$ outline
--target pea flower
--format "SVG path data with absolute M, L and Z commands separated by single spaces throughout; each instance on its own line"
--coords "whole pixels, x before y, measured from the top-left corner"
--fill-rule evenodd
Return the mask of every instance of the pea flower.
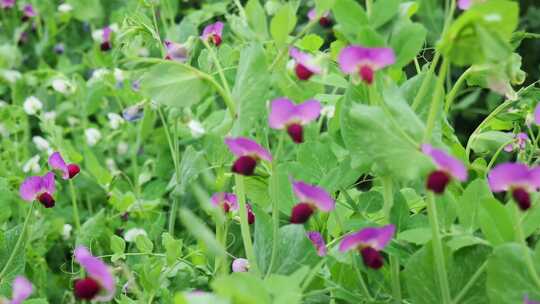
M 332 21 L 330 18 L 330 13 L 329 11 L 325 11 L 319 19 L 319 24 L 323 27 L 328 27 L 332 25 Z M 307 15 L 309 20 L 312 21 L 316 19 L 317 17 L 316 9 L 311 9 L 308 13 Z
M 52 149 L 50 146 L 49 142 L 44 138 L 40 136 L 35 136 L 31 138 L 34 144 L 35 144 L 37 149 L 40 151 L 48 152 L 49 154 L 52 153 Z
M 271 153 L 254 141 L 244 137 L 233 138 L 229 137 L 225 139 L 225 143 L 233 154 L 238 157 L 235 161 L 232 167 L 232 171 L 235 173 L 248 176 L 253 175 L 256 166 L 260 159 L 261 160 L 272 161 Z
M 513 150 L 515 149 L 520 150 L 524 150 L 526 146 L 528 139 L 528 137 L 526 133 L 520 132 L 522 133 L 514 134 L 513 135 L 515 142 L 508 145 L 504 147 L 504 151 L 509 152 L 515 151 Z
M 75 249 L 74 254 L 76 260 L 85 270 L 88 275 L 87 278 L 76 280 L 74 286 L 74 293 L 77 298 L 83 300 L 89 300 L 103 302 L 107 302 L 112 300 L 116 291 L 116 281 L 109 268 L 103 261 L 91 255 L 87 248 L 83 246 L 80 246 Z
M 133 122 L 138 120 L 143 117 L 144 113 L 142 104 L 137 104 L 132 106 L 131 106 L 124 109 L 122 113 L 122 117 L 127 121 L 129 122 Z
M 368 48 L 358 45 L 352 45 L 344 48 L 340 53 L 338 59 L 339 64 L 343 72 L 349 74 L 353 74 L 358 73 L 360 77 L 366 84 L 370 85 L 373 83 L 376 71 L 390 65 L 394 64 L 396 59 L 393 49 L 389 48 Z
M 62 178 L 65 180 L 71 179 L 75 177 L 80 171 L 80 167 L 76 164 L 73 163 L 67 164 L 66 163 L 59 152 L 54 152 L 49 158 L 48 160 L 49 164 L 53 170 L 58 170 L 63 173 L 62 174 Z
M 53 172 L 49 172 L 42 176 L 31 176 L 25 179 L 23 183 L 20 186 L 19 192 L 22 199 L 31 202 L 37 200 L 47 208 L 54 207 L 55 201 L 52 195 L 53 195 L 56 189 L 55 186 L 55 180 Z
M 216 47 L 220 45 L 222 42 L 222 35 L 224 24 L 219 21 L 217 22 L 209 25 L 204 28 L 203 33 L 201 37 L 204 41 L 211 41 Z
M 302 52 L 296 48 L 292 47 L 289 51 L 290 56 L 292 57 L 295 62 L 295 72 L 299 80 L 307 80 L 315 74 L 320 74 L 322 71 L 322 69 L 313 56 L 307 53 Z
M 232 271 L 235 272 L 247 272 L 249 269 L 250 265 L 248 260 L 243 258 L 236 258 L 238 259 L 234 259 L 232 263 Z
M 205 128 L 204 127 L 200 121 L 194 119 L 190 119 L 187 125 L 190 131 L 191 135 L 195 138 L 199 138 L 203 136 L 206 132 Z
M 42 111 L 43 106 L 42 102 L 36 97 L 34 96 L 30 96 L 25 99 L 25 100 L 23 104 L 23 108 L 26 114 L 31 115 L 36 115 L 41 109 Z
M 269 124 L 271 128 L 278 129 L 285 129 L 295 143 L 303 143 L 303 125 L 315 120 L 320 114 L 321 110 L 321 106 L 319 102 L 315 100 L 309 100 L 301 104 L 296 105 L 288 99 L 284 98 L 279 98 L 272 101 L 271 105 L 271 109 L 269 117 Z
M 127 242 L 135 242 L 138 236 L 147 236 L 147 233 L 144 229 L 140 228 L 131 228 L 124 233 L 124 240 Z
M 212 195 L 211 200 L 211 204 L 216 207 L 221 207 L 226 212 L 233 211 L 237 211 L 238 209 L 237 196 L 232 193 L 220 192 Z
M 457 0 L 458 9 L 459 8 L 462 10 L 468 10 L 473 4 L 482 3 L 486 2 L 486 0 Z
M 523 302 L 523 304 L 540 304 L 540 302 L 531 300 L 527 297 L 529 296 L 525 296 Z
M 26 21 L 36 16 L 37 14 L 31 4 L 26 4 L 25 6 L 24 4 L 23 10 L 22 8 L 23 14 L 22 21 Z
M 493 192 L 498 192 L 509 191 L 521 210 L 525 210 L 529 209 L 531 205 L 530 192 L 535 190 L 539 184 L 538 183 L 538 179 L 540 175 L 539 167 L 531 170 L 527 165 L 519 163 L 504 163 L 496 166 L 488 173 L 488 181 L 490 188 Z
M 247 203 L 246 202 L 247 216 L 248 224 L 251 225 L 255 222 L 255 214 L 253 212 L 251 204 Z
M 0 296 L 0 303 L 15 304 L 21 304 L 32 294 L 33 290 L 33 286 L 26 278 L 21 276 L 17 276 L 13 281 L 12 294 L 12 300 L 6 300 Z
M 94 146 L 100 141 L 102 137 L 101 133 L 98 129 L 94 128 L 89 128 L 84 131 L 84 132 L 87 144 L 90 146 Z
M 1 0 L 0 2 L 0 6 L 2 9 L 6 9 L 11 8 L 15 5 L 16 0 Z
M 353 249 L 359 251 L 363 259 L 365 265 L 373 269 L 378 269 L 383 266 L 384 260 L 380 252 L 388 244 L 395 234 L 395 226 L 392 224 L 381 227 L 371 227 L 365 228 L 357 232 L 351 233 L 344 237 L 340 244 L 339 249 L 342 253 Z
M 331 196 L 322 188 L 305 183 L 301 181 L 293 181 L 292 184 L 294 192 L 300 202 L 293 207 L 291 214 L 290 222 L 294 224 L 301 224 L 306 222 L 316 210 L 327 212 L 332 211 L 335 207 L 335 203 Z
M 60 13 L 68 13 L 72 11 L 73 10 L 73 6 L 68 3 L 63 3 L 59 5 L 58 8 L 57 8 Z
M 22 165 L 22 169 L 24 173 L 30 173 L 28 172 L 36 173 L 36 174 L 40 172 L 40 168 L 39 163 L 40 157 L 39 155 L 35 155 Z
M 326 244 L 323 237 L 319 232 L 315 231 L 310 231 L 306 233 L 306 234 L 309 239 L 313 244 L 315 248 L 317 251 L 318 255 L 322 257 L 327 255 L 327 251 Z
M 534 122 L 538 125 L 540 125 L 540 103 L 538 103 L 535 108 L 534 113 Z
M 92 37 L 96 42 L 100 43 L 100 47 L 101 51 L 109 51 L 112 47 L 112 36 L 113 32 L 117 31 L 118 27 L 115 23 L 110 25 L 104 27 L 104 28 L 96 30 L 92 32 Z
M 111 112 L 107 114 L 107 118 L 108 118 L 111 129 L 116 130 L 124 123 L 124 121 L 123 117 L 116 113 Z
M 54 47 L 53 49 L 55 53 L 59 55 L 64 53 L 65 51 L 65 45 L 62 43 L 57 43 Z
M 183 45 L 169 40 L 165 40 L 164 43 L 167 53 L 165 57 L 166 60 L 172 60 L 180 62 L 186 62 L 188 56 L 188 52 L 187 48 Z
M 56 91 L 62 94 L 68 94 L 72 92 L 73 92 L 73 88 L 70 82 L 64 79 L 59 78 L 55 78 L 51 83 L 52 88 Z
M 428 144 L 424 144 L 422 147 L 422 152 L 430 157 L 436 165 L 437 169 L 429 174 L 426 184 L 426 188 L 438 194 L 443 193 L 446 187 L 453 177 L 454 178 L 460 181 L 466 181 L 468 177 L 467 169 L 460 161 L 442 150 L 435 148 Z

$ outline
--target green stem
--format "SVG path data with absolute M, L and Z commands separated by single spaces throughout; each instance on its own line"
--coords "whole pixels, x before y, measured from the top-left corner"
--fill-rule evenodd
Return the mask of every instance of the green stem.
M 436 86 L 432 101 L 431 102 L 430 109 L 427 120 L 426 124 L 426 128 L 424 136 L 424 142 L 428 142 L 431 140 L 435 123 L 439 114 L 440 102 L 443 96 L 444 89 L 443 88 L 446 75 L 449 65 L 447 61 L 443 59 Z
M 431 77 L 434 73 L 437 65 L 440 58 L 440 54 L 437 52 L 434 57 L 432 62 L 430 63 L 430 67 L 426 75 L 425 75 L 417 94 L 413 101 L 412 106 L 411 106 L 413 110 L 417 110 L 417 109 L 428 92 L 429 87 L 431 82 Z
M 227 223 L 226 224 L 227 219 L 223 221 L 216 220 L 216 236 L 218 241 L 223 247 L 226 251 L 227 245 L 227 229 L 226 227 Z M 227 255 L 218 255 L 217 257 L 216 255 L 215 266 L 215 270 L 223 275 L 227 275 Z
M 462 86 L 464 82 L 468 76 L 472 71 L 472 67 L 469 67 L 458 79 L 447 96 L 445 102 L 445 113 L 447 114 L 449 111 L 453 103 L 458 92 Z
M 451 297 L 447 274 L 446 270 L 445 259 L 442 244 L 438 221 L 434 195 L 432 192 L 428 192 L 427 199 L 427 210 L 430 224 L 432 232 L 432 240 L 433 252 L 438 279 L 438 282 L 440 287 L 442 299 L 442 304 L 451 304 Z
M 33 211 L 34 202 L 32 202 L 30 206 L 26 216 L 24 222 L 21 232 L 13 249 L 8 259 L 1 272 L 0 273 L 0 282 L 2 282 L 6 273 L 11 265 L 16 255 L 17 255 L 23 240 L 25 236 L 29 221 L 30 218 Z
M 250 271 L 257 275 L 259 274 L 258 266 L 254 252 L 253 245 L 251 238 L 250 228 L 247 217 L 247 209 L 245 195 L 244 183 L 243 176 L 236 174 L 235 176 L 236 190 L 235 188 L 239 206 L 239 213 L 241 229 L 241 233 L 243 241 L 246 256 L 249 262 L 250 267 Z
M 373 302 L 373 298 L 366 283 L 360 270 L 360 265 L 358 265 L 358 262 L 352 252 L 350 255 L 353 262 L 353 266 L 357 275 L 360 285 L 360 286 L 363 291 L 369 302 Z
M 370 16 L 371 16 L 372 12 L 373 4 L 373 0 L 366 0 L 365 2 L 367 15 Z
M 242 19 L 247 22 L 247 18 L 246 13 L 242 5 L 239 0 L 234 0 L 234 2 L 237 7 L 239 11 L 239 13 Z
M 508 141 L 500 146 L 491 159 L 486 168 L 486 174 L 488 173 L 493 166 L 499 155 L 506 146 L 513 143 L 514 141 L 515 140 L 512 140 Z
M 305 280 L 304 281 L 301 286 L 302 292 L 303 293 L 309 286 L 326 261 L 325 257 L 324 259 L 323 257 L 311 270 L 309 274 L 307 275 Z
M 81 228 L 81 225 L 79 215 L 77 199 L 75 191 L 75 187 L 74 187 L 72 179 L 69 179 L 69 185 L 71 198 L 73 211 L 73 219 L 77 232 L 79 232 Z
M 452 302 L 452 304 L 457 304 L 461 303 L 461 301 L 467 294 L 487 268 L 487 261 L 481 265 L 466 284 L 462 289 L 458 295 L 456 296 Z
M 537 286 L 537 288 L 540 288 L 540 278 L 535 268 L 534 262 L 530 253 L 530 250 L 526 242 L 525 236 L 522 227 L 520 215 L 520 212 L 518 208 L 514 206 L 514 210 L 516 225 L 515 229 L 516 233 L 516 236 L 522 247 L 526 265 L 529 272 L 534 282 Z
M 319 18 L 315 18 L 315 19 L 309 22 L 303 29 L 287 46 L 282 48 L 276 57 L 276 58 L 272 63 L 269 68 L 269 70 L 273 70 L 273 69 L 289 51 L 289 45 L 293 45 L 307 33 L 314 25 L 318 23 Z
M 203 40 L 202 40 L 211 57 L 215 64 L 218 71 L 218 74 L 220 78 L 223 87 L 229 96 L 231 95 L 231 91 L 227 81 L 223 72 L 223 69 L 216 54 L 214 49 L 209 45 L 207 41 Z
M 394 203 L 393 190 L 393 180 L 389 177 L 382 177 L 381 180 L 383 188 L 383 197 L 384 201 L 383 210 L 385 221 L 386 223 L 390 223 L 390 215 L 391 209 Z M 390 257 L 391 281 L 393 298 L 397 303 L 401 303 L 402 296 L 401 291 L 400 279 L 399 275 L 400 273 L 400 269 L 399 260 L 393 254 Z

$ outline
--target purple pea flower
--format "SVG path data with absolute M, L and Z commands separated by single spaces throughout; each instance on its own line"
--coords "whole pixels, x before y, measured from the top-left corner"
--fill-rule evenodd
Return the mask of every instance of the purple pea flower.
M 486 2 L 486 0 L 457 0 L 458 9 L 459 8 L 462 10 L 468 10 L 473 4 L 482 3 Z
M 238 157 L 234 163 L 231 170 L 235 173 L 248 176 L 253 175 L 256 166 L 259 160 L 265 160 L 271 162 L 272 158 L 271 154 L 264 148 L 254 141 L 247 138 L 241 137 L 233 138 L 229 137 L 225 139 L 225 143 L 233 154 Z
M 525 210 L 529 209 L 531 205 L 530 192 L 535 190 L 539 186 L 540 168 L 530 169 L 527 165 L 519 163 L 504 163 L 496 166 L 488 173 L 488 181 L 490 188 L 493 192 L 497 192 L 510 191 L 513 198 L 521 209 Z
M 72 163 L 70 164 L 66 164 L 66 163 L 59 152 L 54 152 L 49 158 L 48 160 L 49 164 L 54 170 L 58 170 L 62 172 L 62 178 L 65 180 L 74 178 L 80 171 L 80 167 L 76 164 Z
M 247 259 L 241 258 L 236 258 L 238 259 L 234 259 L 232 263 L 232 271 L 235 272 L 247 272 L 249 269 L 249 262 Z
M 169 40 L 165 40 L 164 43 L 167 53 L 165 57 L 166 60 L 172 60 L 184 63 L 187 60 L 188 52 L 187 48 L 183 45 Z
M 294 224 L 301 224 L 306 222 L 316 210 L 327 212 L 332 211 L 335 207 L 335 202 L 329 194 L 322 188 L 305 183 L 301 181 L 292 181 L 293 190 L 300 202 L 293 207 L 291 214 L 290 222 Z
M 313 244 L 315 248 L 317 251 L 318 255 L 322 257 L 327 255 L 327 251 L 326 244 L 323 237 L 319 232 L 315 231 L 310 231 L 306 233 L 307 236 Z
M 20 186 L 19 192 L 22 199 L 31 202 L 37 200 L 47 208 L 54 207 L 55 201 L 52 195 L 54 194 L 55 190 L 55 178 L 53 172 L 49 172 L 43 176 L 31 176 L 25 179 L 25 180 Z
M 534 122 L 538 125 L 540 125 L 540 103 L 538 103 L 535 108 L 534 113 Z
M 111 27 L 107 26 L 102 29 L 102 41 L 100 45 L 100 46 L 101 51 L 109 51 L 112 47 L 111 43 L 112 31 Z
M 442 150 L 435 148 L 428 144 L 424 144 L 422 147 L 422 152 L 427 155 L 430 156 L 438 169 L 430 173 L 427 179 L 426 186 L 427 188 L 435 193 L 439 194 L 443 193 L 446 187 L 453 177 L 454 178 L 460 181 L 466 181 L 468 177 L 467 169 L 460 161 Z
M 12 8 L 15 4 L 16 0 L 1 0 L 0 3 L 0 7 L 3 9 Z
M 536 301 L 530 300 L 527 295 L 524 297 L 523 304 L 540 304 L 540 302 Z
M 86 278 L 75 281 L 74 288 L 74 292 L 76 297 L 81 300 L 89 300 L 103 302 L 111 301 L 115 294 L 116 290 L 116 280 L 108 266 L 101 260 L 91 255 L 87 248 L 83 246 L 80 246 L 75 249 L 74 254 L 76 261 L 84 268 L 88 275 Z
M 56 54 L 60 54 L 59 55 L 64 53 L 65 51 L 65 47 L 63 43 L 57 43 L 54 47 L 54 49 L 53 49 Z
M 129 122 L 133 122 L 138 120 L 143 117 L 144 113 L 142 104 L 137 104 L 132 106 L 131 106 L 124 109 L 122 113 L 122 117 L 127 121 Z
M 307 53 L 302 52 L 296 48 L 292 47 L 289 51 L 289 55 L 294 59 L 295 63 L 295 72 L 299 80 L 307 80 L 315 74 L 321 74 L 322 70 L 319 64 L 318 64 L 313 56 Z
M 303 125 L 308 123 L 318 118 L 321 111 L 321 106 L 319 102 L 315 100 L 309 100 L 301 104 L 296 105 L 288 99 L 284 98 L 279 98 L 272 101 L 271 105 L 271 109 L 269 117 L 269 124 L 271 128 L 278 129 L 285 129 L 295 143 L 303 143 Z
M 343 72 L 349 74 L 354 74 L 358 73 L 360 77 L 366 84 L 370 85 L 373 83 L 376 71 L 390 65 L 394 64 L 396 59 L 393 49 L 389 48 L 368 48 L 358 45 L 352 45 L 344 48 L 340 53 L 338 59 L 339 64 Z
M 30 4 L 25 4 L 22 10 L 23 12 L 22 21 L 26 21 L 36 16 L 37 14 L 32 5 Z
M 0 303 L 13 304 L 21 304 L 31 295 L 33 291 L 33 287 L 31 283 L 26 278 L 21 276 L 17 276 L 13 281 L 12 294 L 12 299 L 10 300 L 0 297 Z
M 212 195 L 211 200 L 211 204 L 216 207 L 221 207 L 226 213 L 230 211 L 237 211 L 238 209 L 237 196 L 232 193 L 220 192 Z
M 222 35 L 224 24 L 219 21 L 217 22 L 209 25 L 204 28 L 201 38 L 205 41 L 211 41 L 217 48 L 222 42 Z
M 393 237 L 395 233 L 395 226 L 391 224 L 381 227 L 371 227 L 365 228 L 357 232 L 349 234 L 343 238 L 338 249 L 342 252 L 350 251 L 351 249 L 358 250 L 362 256 L 365 265 L 370 268 L 377 269 L 381 268 L 383 265 L 383 258 L 380 252 L 390 241 Z
M 517 134 L 513 134 L 514 140 L 515 138 L 515 143 L 510 144 L 504 147 L 504 151 L 509 152 L 513 152 L 515 147 L 519 150 L 524 150 L 526 146 L 528 139 L 528 137 L 526 133 L 521 132 Z
M 330 12 L 327 11 L 323 13 L 319 20 L 319 24 L 323 27 L 328 27 L 332 25 L 332 21 L 330 18 Z M 315 9 L 311 9 L 308 13 L 307 15 L 309 20 L 312 21 L 316 19 L 317 17 L 316 11 Z

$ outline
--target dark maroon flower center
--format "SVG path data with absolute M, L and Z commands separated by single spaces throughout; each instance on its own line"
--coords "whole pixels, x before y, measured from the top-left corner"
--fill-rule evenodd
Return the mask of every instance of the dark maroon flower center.
M 287 127 L 287 131 L 290 136 L 295 143 L 302 143 L 303 141 L 303 129 L 302 125 L 294 123 L 295 124 L 292 124 Z
M 439 194 L 443 193 L 446 187 L 450 181 L 450 176 L 445 172 L 441 170 L 438 170 L 433 172 L 428 176 L 426 184 L 427 189 L 431 190 L 435 193 Z
M 70 179 L 76 176 L 80 171 L 80 167 L 78 165 L 74 164 L 70 164 L 67 166 L 68 172 L 68 174 Z
M 230 204 L 228 202 L 224 202 L 222 205 L 224 212 L 226 213 L 230 211 Z
M 93 279 L 89 277 L 86 277 L 88 278 L 76 280 L 74 286 L 74 291 L 75 295 L 78 299 L 85 300 L 92 300 L 99 292 L 101 288 L 98 282 L 97 282 Z
M 314 212 L 314 209 L 311 204 L 307 203 L 299 203 L 293 207 L 291 214 L 290 222 L 294 224 L 302 224 L 308 221 L 311 216 Z
M 359 250 L 362 256 L 365 265 L 373 269 L 378 269 L 382 267 L 383 265 L 383 260 L 384 262 L 382 255 L 375 249 L 371 247 L 365 247 Z
M 254 223 L 255 221 L 255 216 L 252 210 L 251 206 L 247 205 L 247 214 L 248 224 L 250 225 Z
M 55 201 L 51 194 L 47 193 L 49 192 L 44 192 L 38 196 L 38 201 L 43 204 L 44 207 L 47 208 L 51 208 L 55 206 Z
M 257 164 L 257 160 L 251 156 L 240 156 L 234 163 L 232 167 L 232 171 L 235 173 L 241 174 L 242 175 L 249 176 L 253 175 L 255 168 Z
M 295 72 L 297 76 L 300 80 L 308 80 L 314 73 L 306 67 L 303 65 L 299 63 L 297 63 L 295 67 Z
M 512 196 L 518 205 L 520 209 L 524 211 L 530 208 L 531 206 L 531 202 L 529 193 L 524 189 L 522 188 L 516 188 L 512 190 Z
M 321 17 L 319 20 L 319 24 L 323 27 L 328 27 L 332 25 L 332 20 L 330 18 L 326 17 Z
M 373 83 L 374 77 L 374 71 L 371 67 L 364 65 L 365 66 L 361 66 L 359 70 L 359 74 L 362 80 L 369 85 L 370 85 Z
M 218 34 L 213 34 L 211 37 L 211 39 L 215 46 L 219 46 L 222 42 L 222 40 L 221 36 L 217 35 Z
M 111 48 L 111 43 L 108 41 L 104 41 L 106 42 L 101 43 L 100 47 L 101 51 L 109 51 Z

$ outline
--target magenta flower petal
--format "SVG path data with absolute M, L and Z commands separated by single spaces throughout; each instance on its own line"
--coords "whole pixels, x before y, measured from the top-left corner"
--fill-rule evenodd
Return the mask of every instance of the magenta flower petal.
M 254 141 L 247 138 L 242 137 L 232 138 L 230 137 L 225 139 L 225 143 L 229 148 L 234 155 L 238 157 L 247 156 L 253 157 L 257 159 L 262 159 L 268 161 L 272 161 L 272 157 L 269 151 L 264 148 Z
M 62 171 L 63 173 L 63 179 L 69 179 L 69 174 L 68 167 L 64 160 L 59 152 L 54 152 L 49 158 L 48 160 L 49 164 L 53 169 Z
M 315 231 L 310 231 L 306 233 L 308 237 L 315 247 L 317 251 L 318 255 L 322 257 L 327 255 L 327 251 L 326 244 L 323 237 L 319 232 Z
M 312 8 L 314 9 L 310 9 L 307 15 L 309 20 L 315 20 L 316 16 L 317 18 L 316 9 Z
M 39 176 L 32 176 L 25 179 L 25 180 L 20 186 L 19 192 L 22 199 L 30 202 L 34 200 L 39 193 L 41 189 L 41 182 L 42 178 Z
M 272 101 L 271 105 L 271 109 L 269 117 L 269 124 L 271 128 L 278 129 L 282 129 L 292 124 L 298 124 L 303 125 L 316 119 L 320 115 L 321 107 L 320 103 L 315 100 L 309 100 L 301 104 L 296 105 L 288 99 L 284 98 L 279 98 Z
M 465 10 L 469 9 L 472 4 L 472 0 L 457 0 L 458 9 L 459 7 L 461 10 Z
M 357 45 L 353 45 L 344 48 L 339 55 L 338 61 L 341 68 L 345 73 L 350 74 L 358 73 L 361 69 L 364 66 L 368 67 L 374 71 L 378 70 L 395 63 L 396 58 L 393 49 L 389 48 L 367 48 Z
M 32 5 L 30 4 L 26 4 L 23 8 L 23 15 L 28 18 L 35 17 L 37 14 L 34 9 Z
M 525 164 L 517 163 L 504 163 L 496 166 L 489 172 L 488 176 L 488 180 L 490 188 L 493 192 L 500 192 L 509 190 L 512 187 L 523 187 L 526 189 L 530 189 L 531 186 L 534 187 L 535 182 L 531 179 L 534 175 Z
M 249 262 L 247 259 L 241 258 L 236 258 L 238 259 L 234 259 L 232 263 L 232 271 L 235 272 L 247 272 L 249 269 Z
M 80 265 L 85 269 L 89 276 L 91 278 L 96 281 L 99 285 L 106 292 L 102 292 L 93 300 L 105 302 L 112 300 L 115 294 L 116 288 L 116 279 L 112 274 L 108 266 L 104 262 L 97 258 L 91 255 L 87 248 L 83 246 L 80 246 L 75 249 L 74 254 L 75 258 Z
M 25 300 L 31 295 L 33 291 L 33 287 L 31 283 L 25 277 L 19 276 L 17 277 L 16 277 L 13 283 L 12 300 L 8 303 L 11 304 L 21 304 Z
M 301 181 L 293 181 L 293 189 L 296 196 L 297 196 L 301 203 L 307 203 L 316 207 L 320 210 L 327 212 L 332 211 L 335 207 L 335 202 L 330 195 L 323 189 L 319 187 L 307 184 Z
M 315 74 L 320 74 L 322 71 L 322 69 L 313 56 L 309 54 L 302 52 L 296 48 L 292 47 L 289 51 L 290 56 L 294 59 L 296 63 L 301 65 L 308 69 L 311 72 Z
M 12 8 L 15 4 L 15 1 L 17 0 L 1 0 L 0 3 L 0 7 L 4 9 L 8 8 Z
M 55 191 L 55 177 L 53 172 L 49 172 L 42 177 L 42 186 L 43 190 L 49 193 L 49 194 L 53 194 Z
M 164 43 L 167 50 L 166 59 L 173 60 L 180 62 L 184 62 L 186 61 L 188 56 L 188 52 L 187 48 L 183 45 L 166 39 Z
M 204 28 L 201 38 L 206 41 L 213 41 L 213 43 L 217 46 L 221 45 L 222 39 L 222 34 L 224 26 L 223 22 L 218 22 L 209 25 Z
M 214 193 L 211 198 L 211 204 L 216 207 L 221 207 L 223 208 L 225 212 L 233 211 L 237 211 L 239 207 L 237 202 L 237 198 L 235 194 L 231 193 L 221 192 L 217 193 Z
M 381 227 L 371 227 L 365 228 L 357 232 L 349 234 L 343 238 L 338 249 L 342 252 L 363 247 L 370 247 L 378 251 L 383 249 L 390 241 L 393 237 L 395 233 L 395 226 L 392 224 Z
M 523 302 L 523 304 L 540 304 L 540 302 L 531 300 L 527 297 L 529 296 L 525 296 Z
M 465 181 L 468 177 L 467 169 L 462 163 L 462 162 L 442 150 L 435 148 L 428 144 L 424 144 L 422 147 L 422 152 L 427 155 L 430 156 L 438 168 L 440 170 L 444 171 L 460 181 Z

